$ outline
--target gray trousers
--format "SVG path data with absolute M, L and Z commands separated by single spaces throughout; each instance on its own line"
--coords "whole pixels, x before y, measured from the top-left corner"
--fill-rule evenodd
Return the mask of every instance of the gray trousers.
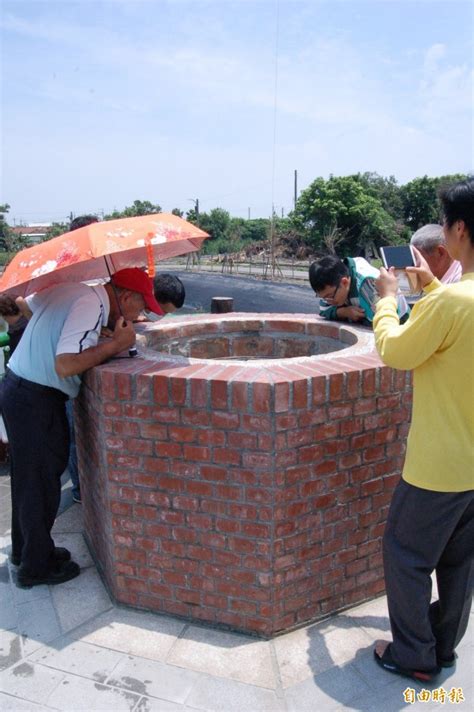
M 457 493 L 436 492 L 415 487 L 401 480 L 397 486 L 390 507 L 383 543 L 385 580 L 393 642 L 391 649 L 393 660 L 402 667 L 423 671 L 435 668 L 437 657 L 449 658 L 465 633 L 468 623 L 471 605 L 474 574 L 474 490 Z M 430 604 L 432 588 L 431 573 L 436 570 L 439 600 Z

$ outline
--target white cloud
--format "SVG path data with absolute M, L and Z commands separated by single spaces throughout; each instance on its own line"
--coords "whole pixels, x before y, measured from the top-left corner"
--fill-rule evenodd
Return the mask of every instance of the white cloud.
M 439 43 L 433 45 L 426 51 L 424 59 L 424 68 L 427 73 L 430 74 L 435 71 L 436 71 L 440 61 L 446 54 L 446 45 Z
M 22 98 L 9 114 L 17 117 L 5 139 L 11 205 L 34 201 L 37 206 L 67 206 L 67 210 L 110 210 L 140 198 L 160 202 L 164 208 L 185 207 L 188 196 L 199 195 L 204 211 L 219 204 L 236 213 L 269 214 L 272 200 L 273 124 L 275 73 L 274 25 L 251 37 L 237 33 L 216 14 L 196 26 L 196 16 L 183 11 L 182 24 L 160 32 L 152 39 L 142 26 L 128 30 L 127 23 L 103 22 L 95 26 L 86 11 L 82 20 L 70 22 L 42 14 L 36 22 L 11 13 L 4 16 L 3 27 L 28 51 L 6 70 L 20 80 L 9 83 L 8 100 L 16 93 Z M 424 174 L 443 174 L 469 168 L 467 138 L 472 117 L 472 74 L 469 66 L 454 58 L 450 43 L 432 42 L 425 51 L 405 47 L 393 54 L 380 44 L 369 48 L 358 42 L 357 37 L 339 32 L 323 33 L 306 5 L 308 13 L 294 14 L 290 29 L 282 25 L 278 65 L 277 120 L 274 203 L 287 209 L 291 206 L 293 169 L 299 170 L 301 189 L 318 175 L 374 170 L 385 175 L 395 174 L 402 181 Z M 50 49 L 53 57 L 65 56 L 54 77 L 42 70 Z M 130 22 L 140 15 L 138 2 L 116 6 L 126 10 Z M 62 112 L 53 132 L 49 132 L 48 116 Z M 14 166 L 26 164 L 32 169 L 30 175 L 17 175 Z M 40 47 L 37 72 L 29 46 Z M 32 98 L 38 100 L 34 117 L 27 112 Z M 77 62 L 79 72 L 72 74 L 71 66 Z

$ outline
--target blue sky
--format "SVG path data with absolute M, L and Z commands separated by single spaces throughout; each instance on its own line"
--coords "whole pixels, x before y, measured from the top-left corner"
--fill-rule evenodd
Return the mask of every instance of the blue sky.
M 234 215 L 269 216 L 273 202 L 278 213 L 292 208 L 294 170 L 298 169 L 298 186 L 301 191 L 317 176 L 342 175 L 371 170 L 406 182 L 417 176 L 467 172 L 473 169 L 473 122 L 472 67 L 473 3 L 462 0 L 308 0 L 60 0 L 3 0 L 0 23 L 2 35 L 2 176 L 0 201 L 11 204 L 10 220 L 33 222 L 65 219 L 69 213 L 110 211 L 142 198 L 160 204 L 164 210 L 191 208 L 190 198 L 199 198 L 201 210 L 223 207 Z

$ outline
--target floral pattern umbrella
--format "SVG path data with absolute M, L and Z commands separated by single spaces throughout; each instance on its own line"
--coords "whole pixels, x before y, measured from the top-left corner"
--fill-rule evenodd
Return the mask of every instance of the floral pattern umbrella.
M 9 292 L 24 296 L 62 282 L 78 282 L 109 278 L 110 274 L 127 267 L 148 267 L 149 275 L 153 276 L 155 262 L 198 250 L 209 235 L 194 225 L 172 214 L 160 213 L 149 215 L 94 223 L 20 251 L 9 264 L 0 279 L 0 292 Z

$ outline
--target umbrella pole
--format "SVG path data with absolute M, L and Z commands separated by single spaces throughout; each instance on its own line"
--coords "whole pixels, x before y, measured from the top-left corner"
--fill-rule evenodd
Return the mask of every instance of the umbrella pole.
M 112 288 L 116 301 L 120 315 L 123 317 L 123 315 L 120 304 L 116 287 L 112 280 L 112 276 L 106 256 L 104 256 L 104 259 L 106 266 L 110 279 L 110 284 Z M 129 357 L 132 358 L 137 357 L 138 353 L 136 346 L 134 346 L 129 349 Z M 126 324 L 125 318 L 123 323 Z

